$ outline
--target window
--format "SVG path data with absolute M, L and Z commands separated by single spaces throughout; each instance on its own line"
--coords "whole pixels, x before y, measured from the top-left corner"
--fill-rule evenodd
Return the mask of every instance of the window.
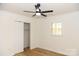
M 52 31 L 53 35 L 61 35 L 62 33 L 62 24 L 60 23 L 53 23 L 52 26 Z

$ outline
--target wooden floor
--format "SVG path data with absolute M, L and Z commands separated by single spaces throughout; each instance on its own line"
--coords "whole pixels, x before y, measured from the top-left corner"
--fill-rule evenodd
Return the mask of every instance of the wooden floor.
M 37 48 L 30 50 L 29 48 L 25 48 L 27 49 L 24 49 L 24 51 L 20 53 L 18 53 L 14 56 L 64 56 L 66 55 L 62 54 L 50 51 L 44 49 L 38 48 Z

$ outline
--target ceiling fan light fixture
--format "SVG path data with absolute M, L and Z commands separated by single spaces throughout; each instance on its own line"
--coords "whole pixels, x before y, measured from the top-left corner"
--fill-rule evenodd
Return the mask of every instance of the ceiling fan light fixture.
M 42 15 L 40 13 L 36 13 L 37 17 L 38 16 Z
M 36 9 L 36 11 L 39 11 L 39 9 Z

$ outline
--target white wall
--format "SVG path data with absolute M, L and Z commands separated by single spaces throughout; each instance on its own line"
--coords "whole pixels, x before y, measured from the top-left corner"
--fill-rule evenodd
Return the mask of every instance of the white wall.
M 75 11 L 77 12 L 68 13 L 60 15 L 50 17 L 38 19 L 38 21 L 39 23 L 35 26 L 40 29 L 36 31 L 38 33 L 36 34 L 40 36 L 34 39 L 37 40 L 37 46 L 35 47 L 38 47 L 46 49 L 53 51 L 59 52 L 64 54 L 67 55 L 79 55 L 79 45 L 78 47 L 79 43 L 79 11 Z M 54 22 L 61 22 L 62 24 L 63 29 L 62 30 L 62 35 L 60 36 L 56 36 L 52 35 L 51 28 L 51 24 Z
M 37 17 L 36 16 L 32 18 L 31 29 L 31 36 L 30 40 L 31 38 L 30 44 L 31 42 L 30 46 L 31 44 L 31 49 L 38 47 L 39 47 L 40 41 L 39 43 L 40 37 L 42 40 L 41 34 L 42 36 L 41 31 L 41 19 L 43 18 Z
M 28 23 L 32 23 L 31 22 L 30 18 L 20 15 L 16 14 L 11 12 L 5 11 L 0 10 L 0 55 L 14 55 L 16 53 L 23 51 L 24 46 L 22 45 L 24 44 L 23 41 L 23 33 L 24 35 L 23 30 L 24 30 L 23 27 L 23 25 L 24 27 L 23 22 L 15 22 L 18 21 L 23 21 Z

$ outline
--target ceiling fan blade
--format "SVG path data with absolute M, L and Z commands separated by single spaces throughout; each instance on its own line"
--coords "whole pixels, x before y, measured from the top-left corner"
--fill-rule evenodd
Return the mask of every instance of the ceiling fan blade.
M 47 17 L 47 15 L 44 15 L 42 12 L 41 14 L 42 16 Z
M 32 13 L 36 13 L 33 11 L 23 11 L 25 12 Z
M 36 15 L 35 13 L 32 17 Z
M 46 13 L 53 12 L 53 10 L 50 10 L 46 11 L 41 11 L 41 13 Z
M 37 9 L 37 5 L 35 5 L 36 10 Z

